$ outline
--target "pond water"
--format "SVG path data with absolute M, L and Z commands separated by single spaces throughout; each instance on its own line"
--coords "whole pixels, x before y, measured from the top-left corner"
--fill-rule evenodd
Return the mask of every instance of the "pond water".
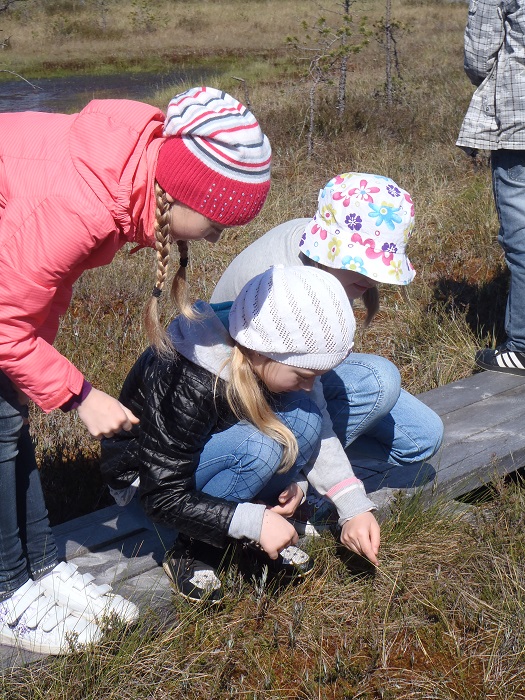
M 205 83 L 211 72 L 197 69 L 162 74 L 154 73 L 130 73 L 100 76 L 81 75 L 68 77 L 30 80 L 31 84 L 20 78 L 13 76 L 12 80 L 0 82 L 0 112 L 19 111 L 72 112 L 80 109 L 92 99 L 113 98 L 122 98 L 144 100 L 157 90 L 173 86 L 176 94 L 176 86 L 184 81 L 191 80 L 196 86 Z

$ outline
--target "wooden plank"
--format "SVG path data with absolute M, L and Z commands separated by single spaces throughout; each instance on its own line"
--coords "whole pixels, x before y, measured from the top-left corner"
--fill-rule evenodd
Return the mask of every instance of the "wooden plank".
M 115 505 L 60 525 L 53 528 L 59 552 L 59 558 L 69 560 L 90 552 L 121 542 L 134 535 L 138 535 L 148 530 L 156 532 L 158 537 L 171 543 L 176 535 L 176 531 L 153 523 L 144 513 L 137 498 L 123 508 Z
M 421 401 L 432 408 L 441 416 L 461 408 L 466 408 L 479 401 L 486 400 L 513 389 L 523 389 L 521 396 L 525 396 L 525 377 L 502 373 L 488 371 L 478 373 L 469 377 L 417 395 Z
M 59 551 L 59 557 L 69 559 L 94 549 L 105 546 L 112 542 L 118 541 L 134 533 L 139 532 L 145 529 L 144 518 L 138 518 L 136 511 L 114 505 L 100 510 L 54 527 L 53 529 Z
M 507 423 L 514 422 L 521 417 L 525 428 L 525 390 L 513 389 L 502 395 L 493 396 L 488 400 L 479 401 L 466 408 L 457 409 L 443 417 L 445 428 L 445 444 L 451 444 L 456 441 L 475 435 L 482 435 L 488 430 L 500 429 L 504 430 Z

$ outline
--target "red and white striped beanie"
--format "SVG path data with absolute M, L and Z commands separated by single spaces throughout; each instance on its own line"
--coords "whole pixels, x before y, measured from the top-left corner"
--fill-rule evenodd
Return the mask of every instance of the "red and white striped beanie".
M 167 137 L 159 151 L 156 173 L 156 181 L 170 196 L 213 221 L 226 226 L 242 225 L 252 220 L 262 208 L 270 187 L 271 147 L 253 114 L 243 105 L 228 94 L 205 86 L 193 88 L 174 97 L 168 106 L 163 135 Z

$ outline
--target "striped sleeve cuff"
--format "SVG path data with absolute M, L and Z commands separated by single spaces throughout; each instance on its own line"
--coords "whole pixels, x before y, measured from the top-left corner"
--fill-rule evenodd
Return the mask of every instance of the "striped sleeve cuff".
M 376 510 L 376 506 L 366 495 L 363 483 L 357 477 L 351 477 L 340 482 L 327 491 L 326 496 L 333 502 L 337 509 L 339 517 L 339 522 L 342 526 L 343 522 L 365 512 L 372 510 Z

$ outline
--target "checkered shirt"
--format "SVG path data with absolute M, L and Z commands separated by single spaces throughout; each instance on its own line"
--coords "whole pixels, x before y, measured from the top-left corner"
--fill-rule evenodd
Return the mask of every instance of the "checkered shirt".
M 472 83 L 478 86 L 473 96 L 462 125 L 456 144 L 469 152 L 476 149 L 489 150 L 503 149 L 520 150 L 525 149 L 525 0 L 470 0 L 468 18 L 465 34 L 464 68 Z

